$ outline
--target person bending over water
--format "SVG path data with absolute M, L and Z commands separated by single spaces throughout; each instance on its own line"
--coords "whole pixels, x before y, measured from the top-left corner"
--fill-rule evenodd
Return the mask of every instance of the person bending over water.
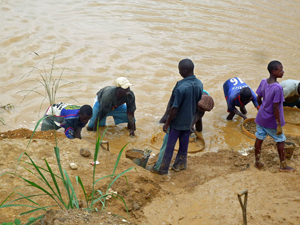
M 280 84 L 283 88 L 284 96 L 285 102 L 284 100 L 283 106 L 295 107 L 293 106 L 295 106 L 300 109 L 300 81 L 296 80 L 289 79 L 281 82 L 280 83 Z
M 239 78 L 238 77 L 234 77 L 227 80 L 223 85 L 223 89 L 228 108 L 227 110 L 229 114 L 226 119 L 228 120 L 232 120 L 235 114 L 236 114 L 243 118 L 243 119 L 247 119 L 248 118 L 244 115 L 248 112 L 247 111 L 245 107 L 250 101 L 252 101 L 254 106 L 255 106 L 258 110 L 259 106 L 257 102 L 257 98 L 255 92 L 243 81 Z M 236 107 L 237 105 L 240 109 L 240 112 Z
M 56 103 L 50 106 L 46 111 L 45 116 L 50 116 L 42 121 L 41 131 L 53 130 L 57 130 L 61 128 L 61 127 L 65 129 L 65 134 L 69 139 L 77 138 L 81 138 L 81 130 L 87 123 L 92 116 L 92 109 L 90 105 L 85 105 L 81 107 L 80 106 L 72 105 L 60 102 L 61 103 Z
M 135 110 L 136 110 L 135 97 L 134 93 L 130 89 L 131 84 L 126 77 L 118 77 L 115 82 L 115 86 L 108 86 L 101 89 L 96 95 L 94 104 L 93 109 L 93 117 L 91 118 L 87 128 L 88 131 L 97 131 L 97 125 L 99 122 L 99 126 L 105 126 L 107 117 L 111 115 L 114 119 L 115 125 L 122 123 L 128 123 L 128 128 L 130 131 L 130 136 L 135 136 L 134 131 L 136 130 L 134 114 Z

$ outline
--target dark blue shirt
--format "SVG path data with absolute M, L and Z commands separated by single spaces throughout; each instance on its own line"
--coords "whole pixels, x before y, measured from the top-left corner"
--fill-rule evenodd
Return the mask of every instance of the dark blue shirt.
M 201 81 L 194 75 L 185 78 L 179 81 L 174 88 L 172 94 L 171 99 L 171 103 L 172 107 L 176 107 L 178 110 L 177 114 L 170 124 L 170 127 L 177 130 L 189 130 L 192 125 L 194 115 L 196 112 L 198 102 L 201 100 L 203 89 L 203 85 Z
M 227 103 L 228 109 L 227 111 L 232 113 L 235 108 L 235 106 L 242 107 L 248 104 L 248 102 L 242 102 L 240 98 L 240 90 L 245 87 L 249 87 L 251 91 L 252 95 L 252 100 L 251 100 L 256 108 L 258 107 L 257 98 L 255 92 L 243 81 L 239 78 L 238 77 L 234 77 L 234 78 L 229 79 L 224 83 L 223 87 L 224 93 Z
M 72 139 L 75 138 L 75 129 L 78 127 L 83 127 L 87 124 L 83 124 L 80 120 L 79 117 L 79 113 L 81 106 L 72 105 L 60 102 L 61 103 L 56 103 L 49 107 L 46 112 L 45 116 L 52 115 L 54 116 L 48 118 L 53 121 L 56 125 L 64 128 L 65 130 L 65 134 L 68 138 Z

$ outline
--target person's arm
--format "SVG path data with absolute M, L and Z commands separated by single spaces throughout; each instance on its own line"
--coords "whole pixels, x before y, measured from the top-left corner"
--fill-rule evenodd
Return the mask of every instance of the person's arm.
M 273 103 L 273 112 L 276 120 L 277 126 L 277 131 L 276 135 L 281 135 L 282 133 L 282 129 L 280 117 L 279 106 L 280 103 Z
M 77 126 L 75 129 L 74 134 L 75 132 L 75 138 L 77 138 L 81 139 L 81 135 L 82 127 Z
M 198 132 L 202 132 L 203 128 L 202 123 L 202 116 L 196 123 L 196 131 Z
M 171 96 L 168 103 L 166 110 L 163 116 L 160 120 L 159 123 L 165 123 L 167 120 L 170 110 L 172 104 L 171 101 L 172 96 Z
M 136 129 L 136 127 L 134 119 L 134 113 L 128 112 L 127 110 L 128 122 L 129 120 L 128 125 L 129 130 L 130 128 L 130 136 L 135 136 L 134 132 Z
M 203 129 L 202 124 L 202 117 L 204 116 L 205 112 L 199 112 L 198 109 L 193 118 L 192 128 L 191 126 L 192 130 L 194 130 L 195 132 L 194 127 L 195 124 L 196 130 L 197 131 L 199 132 L 202 132 Z
M 257 96 L 257 101 L 259 106 L 261 106 L 262 102 L 262 97 L 258 95 Z
M 227 102 L 228 109 L 226 110 L 230 113 L 229 114 L 226 119 L 228 120 L 232 120 L 235 114 L 236 114 L 243 118 L 244 120 L 248 118 L 243 114 L 237 109 L 236 109 L 234 101 L 234 97 L 235 98 L 239 96 L 232 96 L 232 95 L 228 97 Z
M 256 94 L 251 90 L 252 94 L 252 102 L 256 109 L 259 110 L 260 106 L 258 103 Z
M 230 119 L 230 115 L 233 113 L 238 115 L 244 119 L 244 120 L 248 118 L 237 109 L 235 107 L 232 112 L 228 115 L 227 120 L 233 120 L 231 119 L 233 118 Z
M 178 112 L 178 108 L 176 107 L 172 107 L 170 111 L 169 116 L 166 122 L 163 127 L 163 131 L 166 132 L 167 132 L 168 128 L 169 128 L 170 124 L 177 114 Z

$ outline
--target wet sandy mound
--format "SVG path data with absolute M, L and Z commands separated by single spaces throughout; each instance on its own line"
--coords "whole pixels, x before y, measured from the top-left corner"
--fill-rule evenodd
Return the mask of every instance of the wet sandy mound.
M 127 220 L 121 218 L 113 215 L 111 213 L 101 212 L 89 212 L 83 209 L 78 209 L 80 210 L 64 210 L 66 211 L 58 210 L 51 210 L 47 211 L 44 218 L 38 223 L 40 224 L 43 222 L 44 225 L 60 224 L 62 225 L 81 224 L 100 225 L 113 224 L 124 225 L 128 224 Z M 134 223 L 129 223 L 132 224 Z
M 5 132 L 0 133 L 0 140 L 7 139 L 5 138 L 12 139 L 23 138 L 30 139 L 32 135 L 33 131 L 30 130 L 25 128 L 21 128 L 16 130 Z M 54 131 L 50 130 L 48 131 L 36 131 L 34 134 L 33 138 L 36 139 L 42 139 L 51 140 L 55 140 L 55 135 Z M 65 135 L 64 134 L 60 132 L 56 132 L 56 136 L 59 137 L 65 137 Z

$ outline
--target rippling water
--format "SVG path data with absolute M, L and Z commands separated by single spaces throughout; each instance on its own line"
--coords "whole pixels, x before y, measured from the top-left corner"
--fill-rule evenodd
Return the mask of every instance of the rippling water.
M 190 58 L 195 64 L 195 74 L 204 83 L 204 89 L 208 91 L 215 100 L 215 109 L 204 116 L 204 129 L 203 133 L 208 149 L 213 151 L 219 148 L 248 148 L 253 145 L 253 141 L 242 134 L 241 129 L 242 118 L 236 118 L 231 122 L 226 121 L 227 112 L 222 87 L 224 81 L 234 76 L 240 77 L 255 91 L 262 79 L 268 77 L 267 64 L 272 60 L 278 60 L 283 63 L 285 74 L 284 79 L 299 79 L 298 69 L 299 63 L 300 2 L 288 0 L 221 1 L 195 0 L 152 1 L 148 0 L 140 1 L 129 0 L 125 1 L 78 1 L 34 0 L 28 1 L 2 0 L 0 7 L 0 45 L 1 49 L 0 62 L 1 93 L 0 105 L 11 104 L 15 106 L 15 110 L 10 114 L 0 108 L 0 117 L 4 118 L 6 125 L 0 127 L 1 131 L 22 127 L 33 129 L 37 120 L 43 114 L 49 103 L 43 100 L 43 89 L 37 80 L 44 67 L 48 74 L 52 64 L 51 60 L 55 55 L 55 68 L 53 72 L 57 79 L 63 70 L 61 85 L 65 85 L 60 88 L 57 95 L 57 100 L 77 104 L 93 104 L 93 98 L 99 89 L 112 83 L 118 76 L 126 76 L 134 85 L 132 89 L 136 96 L 137 109 L 136 113 L 137 125 L 136 138 L 130 138 L 124 126 L 110 127 L 106 136 L 108 140 L 117 142 L 114 146 L 118 148 L 129 140 L 131 146 L 137 148 L 151 147 L 159 150 L 163 134 L 158 120 L 162 116 L 174 85 L 181 79 L 177 69 L 178 62 L 184 58 Z M 247 107 L 249 117 L 255 117 L 256 112 L 251 103 Z M 92 140 L 96 135 L 83 130 L 83 137 Z M 38 53 L 40 57 L 35 56 L 34 52 Z

